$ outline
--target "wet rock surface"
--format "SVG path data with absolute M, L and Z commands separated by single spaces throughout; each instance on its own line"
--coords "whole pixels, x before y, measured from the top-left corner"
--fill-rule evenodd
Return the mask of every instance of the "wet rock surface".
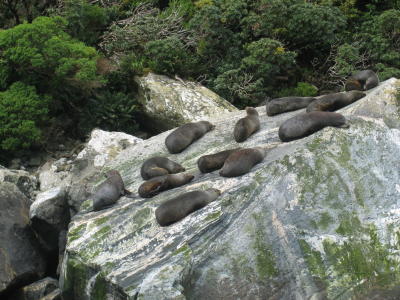
M 377 299 L 381 296 L 395 297 L 400 280 L 400 202 L 400 126 L 399 105 L 396 95 L 400 80 L 390 79 L 368 93 L 366 97 L 338 111 L 350 120 L 350 129 L 326 128 L 305 138 L 288 143 L 280 143 L 277 129 L 285 120 L 305 111 L 301 110 L 272 117 L 266 117 L 265 107 L 258 108 L 262 128 L 239 146 L 246 147 L 262 146 L 268 149 L 265 160 L 243 176 L 231 178 L 220 177 L 217 171 L 207 174 L 200 174 L 196 162 L 200 156 L 238 147 L 233 138 L 233 127 L 236 121 L 245 115 L 244 111 L 229 113 L 211 121 L 217 127 L 178 155 L 170 155 L 164 145 L 164 139 L 171 132 L 165 132 L 124 150 L 103 166 L 102 172 L 112 169 L 119 170 L 128 190 L 135 191 L 143 181 L 140 177 L 140 166 L 145 159 L 157 155 L 164 155 L 180 164 L 195 175 L 195 179 L 186 185 L 160 194 L 150 199 L 129 199 L 123 196 L 113 207 L 97 212 L 90 212 L 91 201 L 86 200 L 70 225 L 60 282 L 65 299 L 311 299 Z M 154 211 L 163 202 L 185 192 L 216 187 L 223 192 L 217 200 L 170 226 L 161 228 L 155 220 Z M 101 183 L 100 176 L 93 184 Z

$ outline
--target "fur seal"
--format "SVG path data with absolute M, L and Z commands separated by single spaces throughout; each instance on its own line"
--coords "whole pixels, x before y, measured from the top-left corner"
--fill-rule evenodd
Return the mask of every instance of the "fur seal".
M 379 85 L 379 79 L 377 75 L 374 71 L 370 70 L 363 70 L 359 72 L 354 74 L 347 79 L 345 85 L 345 89 L 346 91 L 357 90 L 365 91 L 373 88 Z
M 259 115 L 256 109 L 252 107 L 246 107 L 246 110 L 247 116 L 238 120 L 234 128 L 234 137 L 237 143 L 238 142 L 244 142 L 247 138 L 260 129 L 260 126 Z
M 325 95 L 317 99 L 311 103 L 307 107 L 306 112 L 319 111 L 334 111 L 346 106 L 364 97 L 366 94 L 360 91 L 356 90 L 342 93 L 334 93 Z
M 141 175 L 143 179 L 147 180 L 154 177 L 169 174 L 173 174 L 186 171 L 180 164 L 179 164 L 165 157 L 156 156 L 158 157 L 153 157 L 148 159 L 142 164 L 141 171 Z
M 219 174 L 225 177 L 234 177 L 239 176 L 245 174 L 249 172 L 253 166 L 261 162 L 264 158 L 266 154 L 266 150 L 260 147 L 253 148 L 247 148 L 238 150 L 230 154 L 225 161 L 223 166 Z
M 169 152 L 173 154 L 182 152 L 185 149 L 192 143 L 203 136 L 204 134 L 213 129 L 216 126 L 207 121 L 200 121 L 198 122 L 188 123 L 181 126 L 176 129 L 172 132 L 166 137 L 165 144 Z
M 141 184 L 138 190 L 139 195 L 144 198 L 150 198 L 158 194 L 163 191 L 177 187 L 181 186 L 193 180 L 194 176 L 190 174 L 180 173 L 175 174 L 169 174 L 161 176 L 155 177 Z
M 338 113 L 331 112 L 317 111 L 312 112 L 300 114 L 296 116 L 285 121 L 279 128 L 279 137 L 281 141 L 286 142 L 302 138 L 310 135 L 328 126 L 346 128 L 350 127 L 349 126 L 344 116 Z
M 242 148 L 234 148 L 236 149 L 227 150 L 219 152 L 214 154 L 201 156 L 198 160 L 197 163 L 199 170 L 203 173 L 208 173 L 216 170 L 221 168 L 223 165 L 228 156 L 235 151 L 236 151 Z
M 97 187 L 96 191 L 91 198 L 92 198 L 93 202 L 93 210 L 97 211 L 107 207 L 115 203 L 121 196 L 125 196 L 133 198 L 133 194 L 129 191 L 125 189 L 124 184 L 122 178 L 120 174 L 117 170 L 110 170 L 105 175 L 107 179 L 103 182 Z
M 293 111 L 307 107 L 310 103 L 317 99 L 313 97 L 298 97 L 292 96 L 290 97 L 276 98 L 269 101 L 266 105 L 266 111 L 268 116 L 272 116 L 286 112 Z
M 218 189 L 211 188 L 210 189 L 203 191 L 198 190 L 185 193 L 164 202 L 156 209 L 155 213 L 156 219 L 160 226 L 167 226 L 181 220 L 191 213 L 200 209 L 204 207 L 213 201 L 218 198 L 221 193 Z

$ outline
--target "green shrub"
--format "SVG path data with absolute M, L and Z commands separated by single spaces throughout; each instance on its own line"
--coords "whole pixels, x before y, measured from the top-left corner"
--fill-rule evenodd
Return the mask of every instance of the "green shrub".
M 337 39 L 337 34 L 344 30 L 346 23 L 346 19 L 342 12 L 337 7 L 325 6 L 308 3 L 292 5 L 289 10 L 289 17 L 286 23 L 286 31 L 282 37 L 286 39 L 292 49 L 297 49 L 308 57 L 315 55 L 319 56 L 324 54 Z
M 389 67 L 384 64 L 380 63 L 379 63 L 375 65 L 376 70 L 378 74 L 379 79 L 382 81 L 386 80 L 393 77 L 398 78 L 400 78 L 400 68 Z
M 400 10 L 389 10 L 375 16 L 369 16 L 361 25 L 361 31 L 354 34 L 354 38 L 360 45 L 360 50 L 368 54 L 369 63 L 371 68 L 377 71 L 381 81 L 394 76 L 398 77 L 400 70 L 400 31 L 398 27 L 400 23 Z
M 95 46 L 110 20 L 107 9 L 97 5 L 88 3 L 86 0 L 67 0 L 64 4 L 61 14 L 67 21 L 68 25 L 66 29 L 71 36 L 84 42 L 88 45 Z
M 186 50 L 182 42 L 176 37 L 169 37 L 167 38 L 148 42 L 145 46 L 146 59 L 146 63 L 145 67 L 149 68 L 154 72 L 168 75 L 181 74 L 185 74 L 187 69 L 190 68 L 190 54 Z
M 0 148 L 3 150 L 16 150 L 20 148 L 27 148 L 40 141 L 41 133 L 40 126 L 45 119 L 47 118 L 49 98 L 45 96 L 39 96 L 36 92 L 35 87 L 27 85 L 21 82 L 15 82 L 5 91 L 0 93 Z
M 400 48 L 400 10 L 391 9 L 384 12 L 380 15 L 377 18 L 377 23 L 380 33 L 386 38 L 396 47 Z
M 318 92 L 318 88 L 313 85 L 310 84 L 305 82 L 298 82 L 296 87 L 294 88 L 289 88 L 281 90 L 278 94 L 278 97 L 286 97 L 290 96 L 305 97 L 312 97 L 317 96 Z
M 214 80 L 213 85 L 214 89 L 222 96 L 227 100 L 232 103 L 241 108 L 247 106 L 252 106 L 258 104 L 265 95 L 264 90 L 263 79 L 259 78 L 255 79 L 253 75 L 245 72 L 240 69 L 234 69 L 225 72 L 221 74 Z
M 48 93 L 56 99 L 74 102 L 74 99 L 67 99 L 69 93 L 80 94 L 77 92 L 86 93 L 104 82 L 103 77 L 97 74 L 97 62 L 99 55 L 95 49 L 73 39 L 65 32 L 66 24 L 65 20 L 59 17 L 39 17 L 30 24 L 22 24 L 0 32 L 0 61 L 3 70 L 0 77 L 1 87 L 5 88 L 16 81 L 21 81 L 29 85 L 34 85 L 39 93 Z M 77 103 L 83 99 L 76 99 Z
M 362 69 L 363 63 L 364 63 L 363 58 L 360 54 L 360 49 L 355 45 L 351 45 L 346 43 L 338 47 L 337 52 L 334 58 L 334 65 L 331 69 L 332 73 L 331 75 L 339 79 L 343 80 L 357 70 Z
M 135 97 L 131 94 L 127 94 L 120 92 L 113 92 L 103 91 L 102 93 L 89 99 L 82 116 L 81 126 L 87 128 L 83 131 L 88 131 L 96 127 L 110 131 L 122 131 L 128 133 L 133 133 L 138 129 L 138 125 L 135 119 L 135 114 L 137 111 L 139 106 Z

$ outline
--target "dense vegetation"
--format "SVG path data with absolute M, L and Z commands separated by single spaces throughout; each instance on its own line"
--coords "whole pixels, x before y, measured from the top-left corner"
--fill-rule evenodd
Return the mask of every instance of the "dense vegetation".
M 400 0 L 377 1 L 335 0 L 174 0 L 167 1 L 155 0 L 100 0 L 96 1 L 76 0 L 8 0 L 0 2 L 0 115 L 0 149 L 4 156 L 21 149 L 42 146 L 48 143 L 50 128 L 58 124 L 70 137 L 82 137 L 93 127 L 134 133 L 140 125 L 137 116 L 140 112 L 133 77 L 152 71 L 158 73 L 199 81 L 237 106 L 255 105 L 270 97 L 293 95 L 312 95 L 343 86 L 344 79 L 355 70 L 369 68 L 377 72 L 381 80 L 400 75 Z

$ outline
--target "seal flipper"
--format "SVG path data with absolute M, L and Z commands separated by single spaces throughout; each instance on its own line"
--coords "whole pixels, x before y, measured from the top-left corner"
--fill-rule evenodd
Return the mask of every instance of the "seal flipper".
M 350 125 L 348 120 L 345 120 L 345 123 L 341 125 L 335 127 L 346 129 L 350 128 Z
M 134 198 L 136 197 L 135 194 L 130 191 L 126 189 L 124 189 L 123 192 L 122 196 L 124 196 L 128 198 Z

